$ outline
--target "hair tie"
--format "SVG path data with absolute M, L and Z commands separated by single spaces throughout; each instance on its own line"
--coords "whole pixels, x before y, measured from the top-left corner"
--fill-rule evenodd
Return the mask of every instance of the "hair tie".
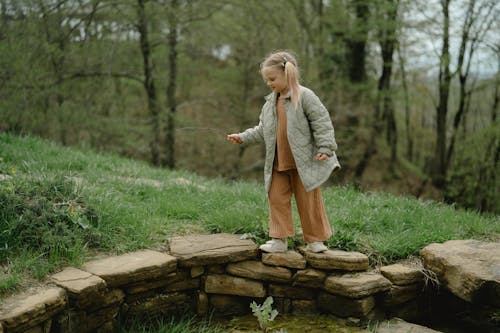
M 285 67 L 287 62 L 287 58 L 284 56 L 283 55 L 283 60 L 284 60 L 282 64 L 283 67 Z

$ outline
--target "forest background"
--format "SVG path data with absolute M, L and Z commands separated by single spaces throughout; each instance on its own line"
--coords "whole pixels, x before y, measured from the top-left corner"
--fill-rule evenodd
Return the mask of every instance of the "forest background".
M 81 146 L 146 160 L 159 167 L 185 169 L 207 176 L 234 179 L 262 179 L 263 146 L 233 146 L 226 141 L 226 135 L 256 125 L 267 88 L 259 74 L 259 64 L 267 53 L 279 49 L 293 50 L 298 59 L 302 74 L 302 84 L 313 89 L 328 108 L 334 123 L 342 168 L 331 177 L 330 184 L 354 184 L 364 190 L 380 190 L 442 200 L 485 212 L 500 213 L 500 125 L 498 120 L 500 92 L 500 3 L 495 0 L 99 0 L 0 0 L 0 131 L 40 136 L 63 144 Z

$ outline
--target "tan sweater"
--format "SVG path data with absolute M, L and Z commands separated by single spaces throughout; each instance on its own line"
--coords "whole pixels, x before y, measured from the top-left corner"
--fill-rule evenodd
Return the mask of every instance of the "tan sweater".
M 287 132 L 287 121 L 286 112 L 284 104 L 285 97 L 279 96 L 277 102 L 276 108 L 277 118 L 277 126 L 276 149 L 276 154 L 274 164 L 274 169 L 278 171 L 283 171 L 297 168 L 295 162 L 288 139 Z

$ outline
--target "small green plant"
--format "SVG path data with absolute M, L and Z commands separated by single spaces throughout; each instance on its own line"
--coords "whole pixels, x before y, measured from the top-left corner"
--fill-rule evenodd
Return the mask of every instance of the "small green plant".
M 254 300 L 250 305 L 251 310 L 252 308 L 253 315 L 258 318 L 259 326 L 263 333 L 267 333 L 269 323 L 275 319 L 278 314 L 278 310 L 272 309 L 273 298 L 269 295 L 262 305 L 258 305 Z

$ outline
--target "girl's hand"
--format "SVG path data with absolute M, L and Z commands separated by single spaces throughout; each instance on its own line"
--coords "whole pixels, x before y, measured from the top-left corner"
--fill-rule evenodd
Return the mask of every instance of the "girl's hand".
M 326 154 L 322 153 L 318 153 L 316 156 L 316 159 L 320 161 L 326 160 L 330 157 Z
M 227 140 L 230 141 L 235 144 L 241 144 L 243 143 L 238 134 L 231 134 L 227 135 Z

